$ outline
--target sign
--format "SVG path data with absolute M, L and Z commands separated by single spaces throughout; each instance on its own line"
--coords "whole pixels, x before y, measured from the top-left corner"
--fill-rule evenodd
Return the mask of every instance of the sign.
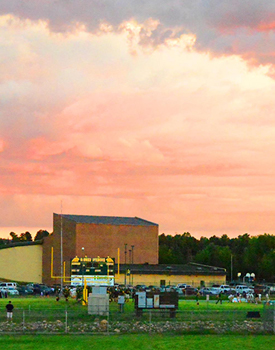
M 119 295 L 118 298 L 118 304 L 124 304 L 125 302 L 125 297 L 123 295 Z
M 138 292 L 137 294 L 136 292 L 135 303 L 135 308 L 138 309 L 154 308 L 155 309 L 178 309 L 178 293 L 176 292 Z
M 138 296 L 138 308 L 146 308 L 146 292 L 139 292 L 135 294 Z
M 109 287 L 114 286 L 114 261 L 111 257 L 103 258 L 98 257 L 96 258 L 90 258 L 86 256 L 84 257 L 75 257 L 71 262 L 71 285 L 75 286 L 80 285 L 84 285 L 84 280 L 88 286 L 107 286 Z
M 153 298 L 147 298 L 147 308 L 153 308 Z
M 160 299 L 159 295 L 154 295 L 154 308 L 159 308 Z
M 82 285 L 84 281 L 86 281 L 87 286 L 114 286 L 114 276 L 93 276 L 83 275 L 83 277 L 78 275 L 79 276 L 73 276 L 72 274 L 71 279 L 71 285 L 75 286 L 80 285 Z

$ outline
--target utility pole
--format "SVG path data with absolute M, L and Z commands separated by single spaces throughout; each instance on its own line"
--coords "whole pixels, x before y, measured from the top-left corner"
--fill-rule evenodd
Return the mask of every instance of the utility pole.
M 132 251 L 133 250 L 129 249 L 129 263 L 132 263 L 132 260 L 131 255 Z
M 127 262 L 127 244 L 128 243 L 124 244 L 125 248 L 125 265 Z
M 61 294 L 63 290 L 63 222 L 62 205 L 62 200 L 61 202 L 61 223 L 60 240 L 60 262 L 61 282 L 60 287 L 61 285 Z
M 126 288 L 126 277 L 127 271 L 126 267 L 127 259 L 127 243 L 124 244 L 125 248 L 125 252 L 124 250 L 125 256 L 125 277 L 124 284 Z
M 233 254 L 231 254 L 231 283 L 233 280 Z

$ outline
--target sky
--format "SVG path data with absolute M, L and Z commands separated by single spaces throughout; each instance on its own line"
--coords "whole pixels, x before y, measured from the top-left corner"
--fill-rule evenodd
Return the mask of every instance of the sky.
M 275 1 L 227 0 L 222 1 L 206 0 L 115 0 L 0 0 L 0 236 L 7 238 L 10 231 L 36 233 L 38 229 L 52 230 L 53 213 L 114 216 L 136 216 L 159 224 L 159 233 L 172 234 L 190 232 L 195 238 L 226 235 L 233 237 L 247 233 L 254 235 L 266 233 L 275 234 L 275 101 Z

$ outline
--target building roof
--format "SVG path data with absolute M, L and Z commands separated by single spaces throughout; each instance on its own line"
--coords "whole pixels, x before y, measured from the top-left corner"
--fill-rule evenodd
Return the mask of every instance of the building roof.
M 2 245 L 0 245 L 0 249 L 4 249 L 18 247 L 26 246 L 37 245 L 42 245 L 43 243 L 43 239 L 35 241 L 22 241 L 14 242 L 10 240 L 8 240 Z
M 139 274 L 170 275 L 226 275 L 226 269 L 218 267 L 194 263 L 190 263 L 186 264 L 173 264 L 169 265 L 165 264 L 120 264 L 120 273 L 125 273 L 129 269 L 131 272 L 131 274 Z M 118 264 L 115 264 L 115 271 L 117 272 L 118 268 Z
M 141 226 L 158 226 L 158 224 L 149 221 L 136 217 L 125 217 L 105 216 L 101 216 L 79 215 L 74 215 L 62 214 L 62 217 L 69 220 L 73 221 L 77 223 L 99 224 L 120 225 Z M 59 214 L 54 214 L 57 215 L 61 215 Z

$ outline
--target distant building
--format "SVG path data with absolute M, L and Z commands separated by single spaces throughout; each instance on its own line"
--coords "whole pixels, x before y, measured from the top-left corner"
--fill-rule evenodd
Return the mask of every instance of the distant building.
M 0 247 L 0 278 L 20 282 L 27 282 L 42 283 L 42 241 L 28 242 L 19 242 L 11 243 L 11 240 L 8 244 Z
M 187 264 L 173 264 L 169 265 L 165 264 L 123 264 L 118 267 L 118 265 L 115 266 L 115 279 L 116 283 L 120 284 L 135 285 L 153 285 L 159 287 L 162 285 L 176 285 L 185 283 L 195 287 L 202 286 L 212 286 L 212 284 L 226 284 L 226 269 L 212 266 L 194 263 L 189 263 Z
M 66 264 L 66 275 L 69 275 L 70 263 L 71 259 L 76 256 L 80 257 L 86 255 L 90 257 L 105 257 L 109 256 L 115 259 L 117 263 L 119 258 L 121 263 L 147 264 L 158 264 L 158 225 L 149 221 L 135 217 L 88 216 L 84 215 L 69 215 L 53 214 L 53 234 L 44 239 L 43 248 L 43 283 L 53 283 L 51 276 L 51 249 L 53 246 L 53 276 L 60 276 L 61 270 L 60 258 L 61 256 L 61 235 L 63 243 L 63 260 Z
M 85 215 L 67 215 L 53 214 L 53 233 L 42 240 L 34 242 L 23 242 L 11 243 L 0 248 L 0 278 L 16 281 L 43 283 L 50 285 L 60 284 L 61 266 L 61 252 L 65 263 L 62 267 L 66 277 L 64 284 L 70 284 L 70 264 L 72 259 L 76 257 L 110 257 L 115 259 L 115 282 L 121 284 L 168 285 L 172 284 L 185 283 L 195 286 L 218 284 L 225 284 L 226 278 L 226 270 L 222 268 L 191 263 L 183 265 L 170 265 L 158 264 L 159 245 L 158 225 L 149 221 L 135 217 L 83 216 Z M 63 243 L 61 248 L 61 238 Z

